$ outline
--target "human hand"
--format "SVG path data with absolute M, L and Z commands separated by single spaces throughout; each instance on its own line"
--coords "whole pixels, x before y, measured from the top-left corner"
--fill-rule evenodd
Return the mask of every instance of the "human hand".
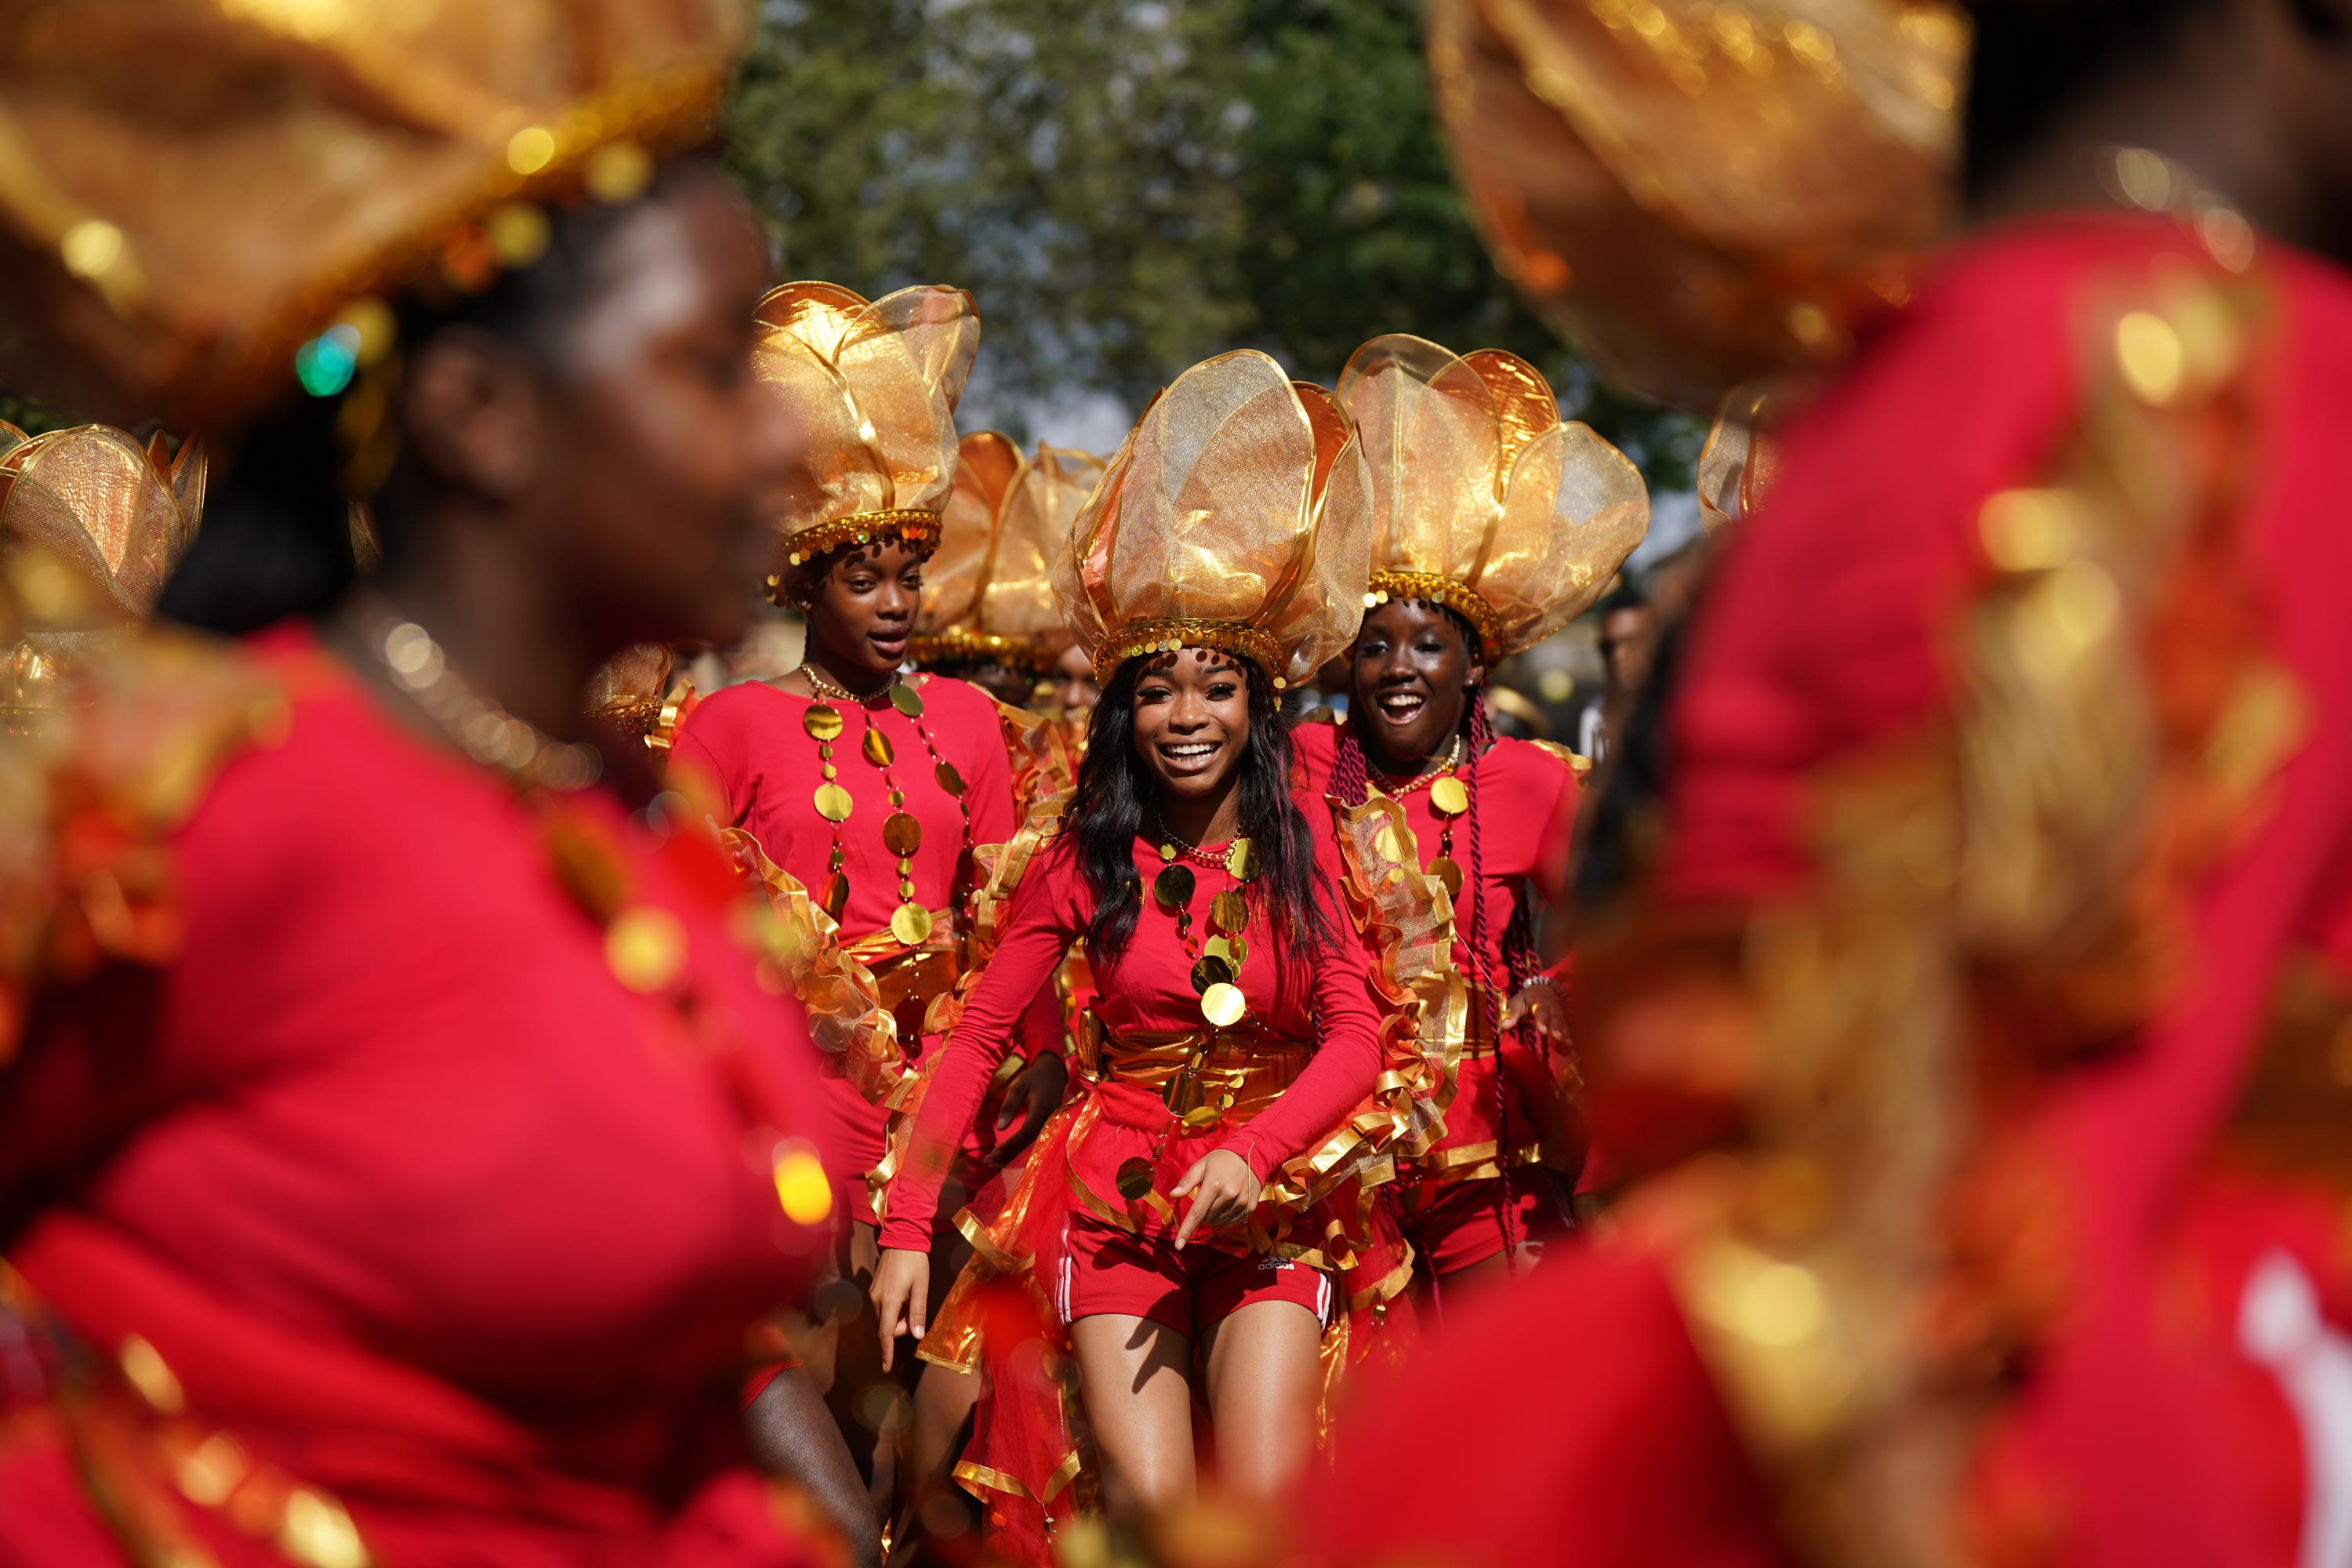
M 1246 1219 L 1257 1206 L 1263 1184 L 1240 1155 L 1223 1149 L 1213 1151 L 1195 1162 L 1171 1191 L 1171 1199 L 1193 1198 L 1175 1238 L 1175 1247 L 1181 1251 L 1197 1228 L 1237 1224 Z
M 984 1163 L 991 1168 L 1001 1168 L 1027 1149 L 1062 1103 L 1067 1084 L 1067 1068 L 1059 1054 L 1041 1051 L 1009 1083 L 996 1123 L 1000 1137 Z
M 919 1342 L 925 1336 L 929 1289 L 929 1254 L 923 1250 L 884 1248 L 868 1293 L 877 1313 L 883 1371 L 891 1370 L 898 1338 L 908 1333 Z

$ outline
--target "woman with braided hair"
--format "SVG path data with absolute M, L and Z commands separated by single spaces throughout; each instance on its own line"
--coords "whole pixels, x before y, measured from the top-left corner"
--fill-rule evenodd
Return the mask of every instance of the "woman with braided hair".
M 1330 797 L 1339 831 L 1353 842 L 1351 902 L 1371 921 L 1411 928 L 1433 917 L 1381 904 L 1447 898 L 1451 930 L 1431 944 L 1436 957 L 1409 979 L 1442 1128 L 1400 1163 L 1400 1205 L 1406 1234 L 1432 1280 L 1460 1285 L 1513 1270 L 1517 1255 L 1564 1229 L 1580 1144 L 1567 1100 L 1574 1080 L 1559 987 L 1566 963 L 1544 969 L 1533 942 L 1535 897 L 1551 900 L 1564 887 L 1580 765 L 1559 748 L 1496 737 L 1481 695 L 1492 661 L 1549 635 L 1590 605 L 1646 531 L 1647 492 L 1630 462 L 1581 425 L 1561 424 L 1549 387 L 1527 362 L 1494 350 L 1460 357 L 1421 339 L 1393 334 L 1371 341 L 1351 357 L 1338 387 L 1370 458 L 1376 524 L 1369 610 L 1350 656 L 1351 700 L 1344 724 L 1302 724 L 1293 741 L 1310 784 Z

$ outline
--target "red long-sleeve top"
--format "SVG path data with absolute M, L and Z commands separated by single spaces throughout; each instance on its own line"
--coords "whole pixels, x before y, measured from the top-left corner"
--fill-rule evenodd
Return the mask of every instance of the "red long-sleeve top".
M 1193 1136 L 1168 1135 L 1168 1113 L 1158 1092 L 1118 1081 L 1093 1082 L 1087 1091 L 1104 1098 L 1105 1121 L 1073 1155 L 1076 1175 L 1098 1194 L 1114 1192 L 1116 1169 L 1127 1158 L 1157 1151 L 1161 1191 L 1203 1153 L 1223 1147 L 1242 1156 L 1261 1181 L 1283 1161 L 1312 1146 L 1374 1088 L 1379 1061 L 1379 1016 L 1369 983 L 1370 957 L 1337 910 L 1338 853 L 1328 834 L 1317 834 L 1317 865 L 1330 888 L 1332 942 L 1313 952 L 1278 951 L 1261 894 L 1249 884 L 1253 918 L 1241 986 L 1255 1016 L 1279 1036 L 1315 1042 L 1314 1057 L 1269 1109 L 1247 1122 Z M 917 1120 L 918 1149 L 951 1145 L 971 1122 L 991 1075 L 1010 1047 L 1021 1016 L 1090 920 L 1096 901 L 1078 868 L 1075 839 L 1066 832 L 1041 849 L 1023 877 L 1003 937 L 950 1040 Z M 1132 858 L 1146 895 L 1133 938 L 1120 955 L 1094 955 L 1095 1016 L 1113 1032 L 1191 1030 L 1204 1027 L 1190 971 L 1196 956 L 1179 941 L 1176 920 L 1154 904 L 1148 889 L 1163 865 L 1156 843 L 1138 837 Z M 893 1187 L 882 1234 L 885 1247 L 927 1249 L 938 1200 L 937 1163 L 917 1159 Z M 1206 935 L 1208 905 L 1216 893 L 1240 885 L 1224 869 L 1194 865 L 1194 942 Z M 1322 810 L 1319 800 L 1300 799 L 1301 810 Z
M 966 840 L 965 805 L 972 845 L 1003 842 L 1016 827 L 1010 766 L 996 704 L 976 688 L 945 677 L 909 677 L 926 709 L 919 724 L 886 702 L 876 709 L 835 700 L 845 726 L 830 748 L 837 777 L 854 805 L 839 833 L 850 891 L 839 922 L 845 942 L 883 931 L 901 902 L 898 858 L 883 842 L 882 828 L 891 811 L 884 773 L 861 752 L 868 726 L 888 739 L 895 757 L 889 771 L 905 797 L 901 809 L 922 825 L 922 838 L 908 875 L 918 902 L 934 912 L 950 907 Z M 689 710 L 674 742 L 671 764 L 702 768 L 723 788 L 732 825 L 751 832 L 775 864 L 817 892 L 825 883 L 836 828 L 815 809 L 814 790 L 822 781 L 820 745 L 803 726 L 813 700 L 755 681 L 718 690 Z M 824 1083 L 837 1180 L 854 1189 L 882 1156 L 887 1114 L 837 1071 L 828 1071 Z M 1055 1048 L 1061 1036 L 1051 1010 L 1034 1015 L 1023 1032 L 1024 1049 Z M 926 730 L 940 757 L 955 767 L 965 787 L 961 802 L 939 780 Z M 902 1029 L 916 1060 L 936 1042 Z
M 1454 963 L 1465 980 L 1475 980 L 1471 878 L 1484 872 L 1475 890 L 1484 914 L 1484 973 L 1495 985 L 1507 989 L 1510 980 L 1502 942 L 1522 890 L 1529 886 L 1549 904 L 1564 893 L 1579 794 L 1577 776 L 1567 761 L 1530 742 L 1501 737 L 1480 757 L 1457 771 L 1476 787 L 1475 824 L 1479 854 L 1473 856 L 1471 815 L 1454 819 L 1453 858 L 1463 874 L 1465 898 L 1456 900 Z M 1549 1069 L 1536 1051 L 1507 1041 L 1503 1055 L 1471 1058 L 1458 1064 L 1456 1094 L 1445 1111 L 1445 1132 L 1433 1152 L 1498 1142 L 1495 1079 L 1499 1061 L 1509 1068 L 1517 1089 L 1504 1108 L 1508 1125 L 1503 1146 L 1514 1150 L 1552 1131 L 1559 1119 L 1547 1104 L 1541 1122 L 1529 1115 L 1530 1097 L 1554 1097 Z M 1301 723 L 1291 734 L 1292 748 L 1310 792 L 1319 798 L 1329 786 L 1340 730 L 1328 723 Z M 1401 800 L 1424 870 L 1438 858 L 1446 826 L 1424 787 L 1407 793 Z M 1328 807 L 1320 817 L 1324 831 L 1332 831 Z
M 167 845 L 184 942 L 161 973 L 111 971 L 45 1011 L 19 1064 L 0 1077 L 0 1218 L 13 1263 L 68 1329 L 106 1355 L 137 1334 L 177 1373 L 190 1419 L 343 1500 L 379 1561 L 425 1565 L 488 1561 L 540 1568 L 621 1561 L 774 1565 L 794 1559 L 743 1468 L 730 1383 L 750 1327 L 805 1279 L 824 1233 L 787 1221 L 763 1156 L 780 1134 L 822 1140 L 814 1057 L 791 1004 L 763 991 L 725 925 L 736 886 L 715 846 L 651 840 L 596 790 L 560 802 L 570 831 L 597 840 L 626 908 L 663 910 L 684 942 L 677 981 L 649 994 L 624 984 L 608 959 L 608 930 L 569 891 L 546 817 L 494 775 L 404 728 L 303 633 L 273 633 L 259 647 L 293 689 L 287 738 L 231 759 Z M 0 1442 L 0 1561 L 80 1567 L 116 1562 L 56 1448 Z M 279 1561 L 262 1542 L 195 1509 L 193 1527 L 226 1564 Z

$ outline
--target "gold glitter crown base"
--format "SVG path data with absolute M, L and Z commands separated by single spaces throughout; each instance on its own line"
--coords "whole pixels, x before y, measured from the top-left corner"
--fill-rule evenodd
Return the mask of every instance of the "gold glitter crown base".
M 1108 636 L 1093 655 L 1097 679 L 1106 679 L 1129 658 L 1192 647 L 1213 648 L 1247 657 L 1265 671 L 1276 690 L 1286 687 L 1284 650 L 1273 634 L 1244 623 L 1174 617 L 1141 620 L 1129 625 Z
M 895 541 L 918 549 L 926 558 L 938 544 L 940 534 L 940 516 L 932 511 L 917 509 L 898 509 L 856 513 L 803 529 L 789 535 L 786 542 L 789 563 L 796 566 L 845 546 L 870 544 L 878 541 Z
M 1025 672 L 1043 673 L 1053 666 L 1057 655 L 1035 639 L 950 629 L 941 633 L 919 636 L 911 639 L 908 651 L 911 661 L 922 668 L 955 663 L 999 664 Z
M 1500 657 L 1501 617 L 1491 604 L 1469 586 L 1435 574 L 1383 569 L 1371 574 L 1364 602 L 1369 610 L 1391 600 L 1418 599 L 1436 604 L 1454 611 L 1471 623 L 1481 637 L 1485 658 L 1490 661 Z

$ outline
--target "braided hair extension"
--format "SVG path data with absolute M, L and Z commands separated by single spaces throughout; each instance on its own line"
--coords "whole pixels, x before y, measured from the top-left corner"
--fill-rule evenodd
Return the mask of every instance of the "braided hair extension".
M 1490 1038 L 1500 1044 L 1503 995 L 1489 967 L 1477 763 L 1496 741 L 1481 685 L 1471 689 L 1458 733 L 1465 735 L 1468 766 L 1461 773 L 1469 802 L 1465 816 L 1470 839 L 1471 926 L 1468 944 L 1473 971 Z M 1516 1193 L 1509 1164 L 1507 1075 L 1497 1058 L 1493 1114 L 1496 1131 L 1498 1218 L 1504 1237 L 1507 1268 L 1516 1276 L 1519 1240 L 1516 1232 Z M 1532 935 L 1534 916 L 1524 886 L 1515 895 L 1513 913 L 1500 939 L 1507 994 L 1515 995 L 1538 968 Z M 1362 805 L 1370 790 L 1369 764 L 1358 721 L 1352 714 L 1339 736 L 1329 785 L 1329 793 L 1346 805 Z M 1478 635 L 1449 609 L 1466 639 Z

